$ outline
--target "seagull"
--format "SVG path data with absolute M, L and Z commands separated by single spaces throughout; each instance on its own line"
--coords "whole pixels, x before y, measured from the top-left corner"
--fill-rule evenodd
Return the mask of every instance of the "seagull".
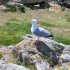
M 45 37 L 43 38 L 49 37 L 53 37 L 53 35 L 47 30 L 41 27 L 38 27 L 37 22 L 37 20 L 36 19 L 32 19 L 32 25 L 31 30 L 32 34 L 38 37 L 39 40 L 39 37 Z

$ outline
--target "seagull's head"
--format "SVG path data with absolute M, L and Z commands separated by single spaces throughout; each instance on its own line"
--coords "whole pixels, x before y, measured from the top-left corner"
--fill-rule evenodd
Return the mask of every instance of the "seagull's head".
M 32 19 L 32 23 L 33 25 L 37 25 L 37 20 L 36 19 Z

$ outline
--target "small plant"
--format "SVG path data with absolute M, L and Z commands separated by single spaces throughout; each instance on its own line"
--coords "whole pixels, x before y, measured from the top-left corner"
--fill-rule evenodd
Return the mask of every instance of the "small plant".
M 63 12 L 64 11 L 67 9 L 64 7 L 61 8 Z
M 9 7 L 7 11 L 10 12 L 16 12 L 16 8 L 14 7 Z
M 0 60 L 2 58 L 3 54 L 4 53 L 0 52 Z
M 25 66 L 23 62 L 16 60 L 16 64 L 20 65 Z

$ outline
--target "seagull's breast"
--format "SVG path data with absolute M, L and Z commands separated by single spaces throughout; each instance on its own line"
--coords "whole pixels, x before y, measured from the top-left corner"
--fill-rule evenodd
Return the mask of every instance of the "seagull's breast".
M 31 32 L 33 33 L 37 28 L 37 27 L 38 26 L 33 24 L 31 28 Z
M 33 33 L 36 29 L 32 27 L 31 28 L 31 32 Z

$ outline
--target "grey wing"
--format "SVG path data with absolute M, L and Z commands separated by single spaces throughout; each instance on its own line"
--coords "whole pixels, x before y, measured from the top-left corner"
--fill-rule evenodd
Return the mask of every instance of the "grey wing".
M 47 30 L 43 28 L 39 27 L 38 26 L 39 32 L 39 34 L 44 37 L 47 36 L 51 35 L 49 34 L 51 33 Z

